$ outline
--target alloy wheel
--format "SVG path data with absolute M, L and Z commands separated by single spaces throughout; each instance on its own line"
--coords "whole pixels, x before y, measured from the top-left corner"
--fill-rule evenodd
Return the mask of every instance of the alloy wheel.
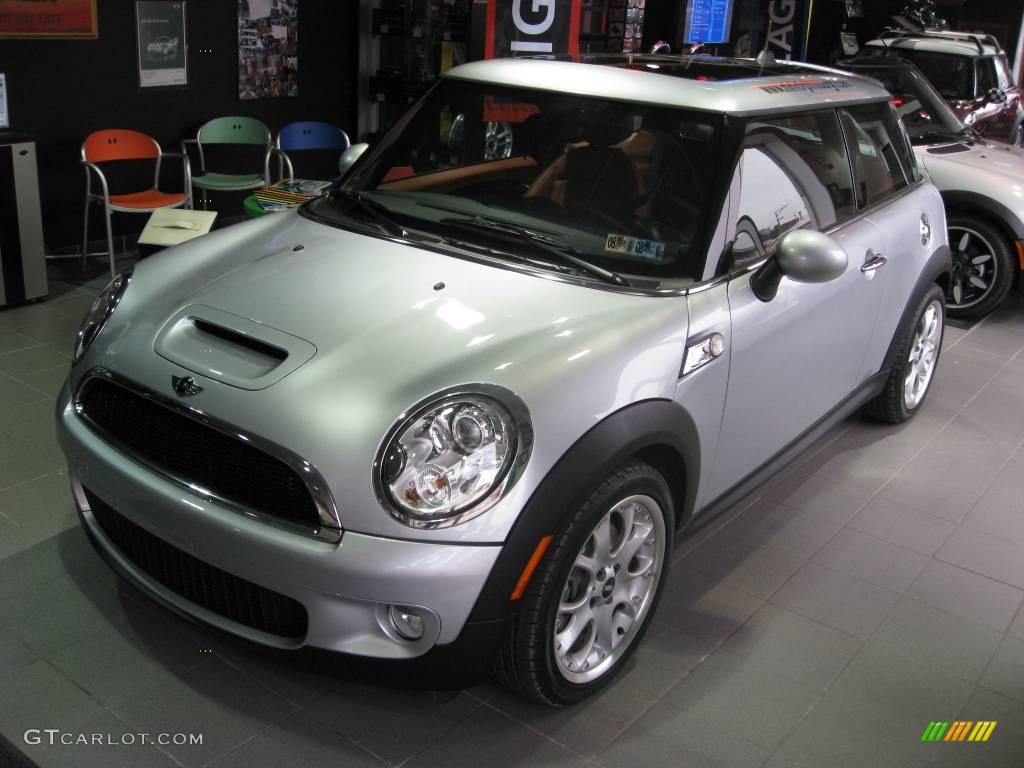
M 953 268 L 946 300 L 956 309 L 967 309 L 983 301 L 997 283 L 999 263 L 995 256 L 995 250 L 992 244 L 976 230 L 960 225 L 952 225 L 947 228 L 952 253 Z
M 941 338 L 943 315 L 941 303 L 937 300 L 933 300 L 927 306 L 920 318 L 915 330 L 908 357 L 908 363 L 904 380 L 904 402 L 907 409 L 912 410 L 918 406 L 926 393 L 935 369 Z
M 484 139 L 484 159 L 489 160 L 507 159 L 512 156 L 513 130 L 511 124 L 507 122 L 500 122 L 490 121 L 486 123 Z
M 664 565 L 666 536 L 664 514 L 659 504 L 648 495 L 632 495 L 616 503 L 601 519 L 589 535 L 574 561 L 560 595 L 552 640 L 558 670 L 567 681 L 579 684 L 591 682 L 609 671 L 624 654 L 639 632 L 654 600 L 660 575 Z

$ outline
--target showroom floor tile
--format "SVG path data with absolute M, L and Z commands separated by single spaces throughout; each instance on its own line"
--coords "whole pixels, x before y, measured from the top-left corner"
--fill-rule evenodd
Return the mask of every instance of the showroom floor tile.
M 620 768 L 651 766 L 969 766 L 1020 767 L 1024 746 L 1024 298 L 1014 295 L 1004 308 L 974 327 L 950 327 L 931 397 L 917 419 L 896 429 L 853 418 L 838 427 L 751 497 L 677 545 L 670 582 L 645 642 L 615 685 L 590 703 L 568 710 L 544 710 L 486 683 L 464 692 L 401 690 L 366 684 L 342 670 L 312 668 L 285 654 L 269 653 L 168 614 L 115 576 L 94 553 L 76 521 L 52 427 L 54 400 L 67 366 L 78 317 L 106 280 L 99 264 L 81 288 L 71 278 L 53 283 L 53 300 L 0 313 L 0 733 L 41 766 L 278 766 L 284 764 L 366 766 L 558 766 Z M 71 734 L 203 733 L 203 744 L 26 744 L 24 731 L 56 727 Z M 921 744 L 920 737 L 930 720 L 998 720 L 986 744 Z

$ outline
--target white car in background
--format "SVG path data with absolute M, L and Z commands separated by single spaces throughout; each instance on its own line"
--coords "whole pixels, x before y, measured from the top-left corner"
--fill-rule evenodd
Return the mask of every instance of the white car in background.
M 961 122 L 930 83 L 912 63 L 892 54 L 862 56 L 839 63 L 843 68 L 878 79 L 893 95 L 893 102 L 907 130 L 919 165 L 925 168 L 942 195 L 947 211 L 948 236 L 953 258 L 953 273 L 946 299 L 948 316 L 968 319 L 983 316 L 1001 303 L 1015 284 L 1024 285 L 1020 274 L 1024 267 L 1024 149 L 987 141 Z
M 156 38 L 147 45 L 147 53 L 152 56 L 154 55 L 165 56 L 177 54 L 179 46 L 179 40 L 177 37 L 161 36 Z
M 880 38 L 866 43 L 864 52 L 875 54 L 895 53 L 914 64 L 931 83 L 960 119 L 979 134 L 996 141 L 1004 141 L 1020 146 L 1024 137 L 1024 128 L 1020 89 L 1014 80 L 1007 56 L 994 36 L 944 30 L 927 30 L 920 32 L 892 30 L 882 33 Z

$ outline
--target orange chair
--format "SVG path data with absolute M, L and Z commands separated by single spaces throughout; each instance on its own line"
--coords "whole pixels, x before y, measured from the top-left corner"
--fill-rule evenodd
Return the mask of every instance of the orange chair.
M 192 207 L 190 163 L 187 156 L 181 153 L 163 153 L 158 143 L 148 135 L 137 131 L 121 129 L 109 129 L 91 133 L 83 143 L 81 152 L 86 178 L 86 191 L 82 258 L 84 267 L 88 256 L 109 255 L 111 277 L 115 273 L 111 212 L 149 213 L 162 208 Z M 156 160 L 154 183 L 151 189 L 121 194 L 110 194 L 107 179 L 98 164 L 115 161 L 149 159 Z M 102 203 L 105 213 L 108 251 L 104 253 L 88 253 L 89 211 L 92 202 Z M 167 193 L 158 189 L 162 159 L 166 157 L 182 158 L 184 167 L 184 193 Z M 98 193 L 91 191 L 94 173 L 98 180 L 102 191 Z

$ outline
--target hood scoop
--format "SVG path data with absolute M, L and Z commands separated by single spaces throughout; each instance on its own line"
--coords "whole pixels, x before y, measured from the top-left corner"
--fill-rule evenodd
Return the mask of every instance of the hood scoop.
M 196 304 L 184 307 L 173 315 L 157 334 L 153 349 L 158 355 L 190 371 L 241 389 L 256 390 L 268 387 L 310 360 L 316 354 L 316 347 L 307 341 L 261 323 L 208 306 Z
M 942 155 L 953 154 L 970 151 L 971 147 L 958 143 L 949 145 L 926 149 L 929 154 Z

